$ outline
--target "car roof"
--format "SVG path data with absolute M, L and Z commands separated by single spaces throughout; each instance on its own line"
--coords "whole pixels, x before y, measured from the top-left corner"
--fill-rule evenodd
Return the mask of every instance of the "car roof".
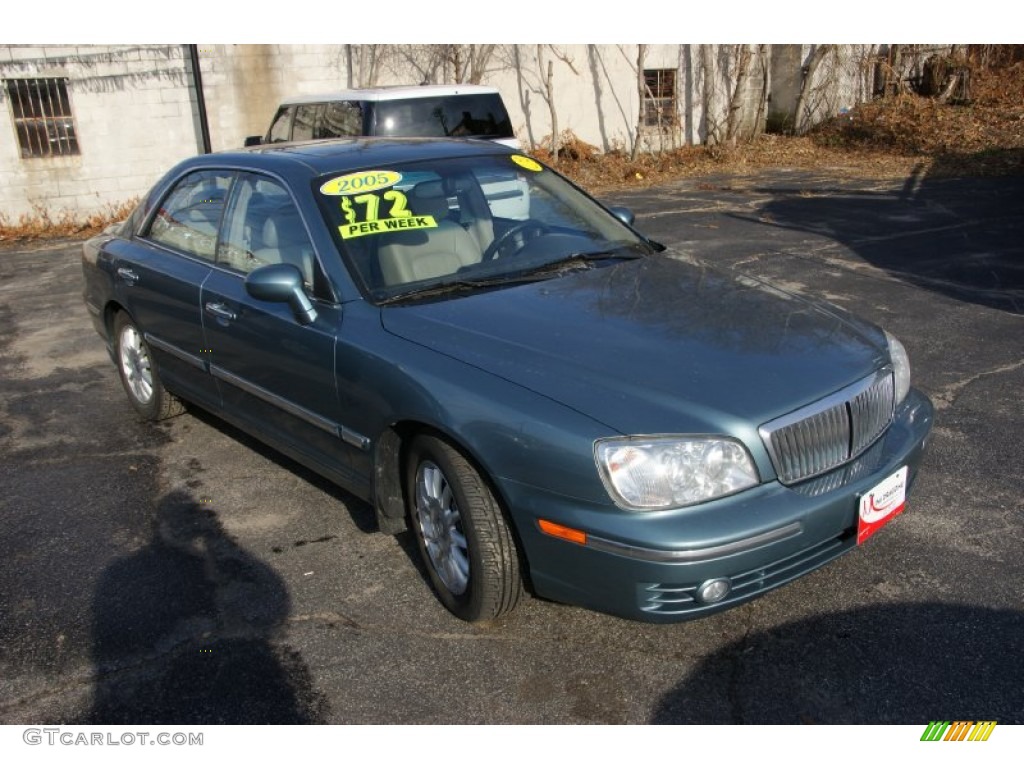
M 448 158 L 503 155 L 514 153 L 512 149 L 491 141 L 476 139 L 359 137 L 348 139 L 334 139 L 262 145 L 197 156 L 189 163 L 198 165 L 220 164 L 246 168 L 257 168 L 285 173 L 304 169 L 313 176 L 349 169 L 358 169 L 380 164 L 406 163 L 443 157 Z
M 338 101 L 383 101 L 414 98 L 427 98 L 435 96 L 469 95 L 474 94 L 494 94 L 499 93 L 495 87 L 467 84 L 453 84 L 449 85 L 421 85 L 387 86 L 370 88 L 341 90 L 334 92 L 292 97 L 281 101 L 281 106 Z

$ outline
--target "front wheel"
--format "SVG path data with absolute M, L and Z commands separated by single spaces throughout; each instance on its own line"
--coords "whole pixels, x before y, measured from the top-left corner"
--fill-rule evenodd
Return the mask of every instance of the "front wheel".
M 468 622 L 487 621 L 512 610 L 521 598 L 523 591 L 517 548 L 499 505 L 482 477 L 463 455 L 447 443 L 435 437 L 423 435 L 413 441 L 408 454 L 406 496 L 411 525 L 432 583 L 443 604 L 456 616 Z
M 182 413 L 184 408 L 180 401 L 164 389 L 149 348 L 141 332 L 127 313 L 121 312 L 116 317 L 114 327 L 116 358 L 121 380 L 132 406 L 144 419 L 152 421 L 164 419 Z

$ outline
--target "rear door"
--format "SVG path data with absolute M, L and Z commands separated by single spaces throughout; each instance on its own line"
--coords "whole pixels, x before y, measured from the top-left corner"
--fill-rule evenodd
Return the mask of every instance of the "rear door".
M 219 400 L 217 389 L 207 370 L 208 351 L 199 304 L 201 287 L 212 271 L 218 229 L 234 174 L 227 170 L 200 170 L 187 174 L 175 183 L 161 202 L 151 220 L 136 238 L 121 243 L 112 255 L 118 297 L 143 333 L 159 367 L 161 377 L 170 390 L 200 404 L 215 406 Z

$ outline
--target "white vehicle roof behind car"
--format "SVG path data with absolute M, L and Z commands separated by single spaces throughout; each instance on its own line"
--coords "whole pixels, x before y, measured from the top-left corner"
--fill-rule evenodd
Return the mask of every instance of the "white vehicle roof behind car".
M 281 101 L 281 106 L 287 106 L 312 103 L 342 101 L 383 101 L 434 96 L 444 96 L 499 93 L 495 87 L 469 84 L 454 84 L 452 85 L 416 85 L 394 86 L 342 90 L 334 92 L 292 97 Z

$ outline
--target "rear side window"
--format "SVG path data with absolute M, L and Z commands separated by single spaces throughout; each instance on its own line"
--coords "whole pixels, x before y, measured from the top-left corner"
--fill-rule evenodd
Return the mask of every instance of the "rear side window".
M 513 138 L 511 122 L 500 96 L 496 94 L 465 94 L 430 98 L 403 99 L 378 102 L 375 106 L 375 134 L 383 136 L 408 137 L 448 137 Z
M 233 172 L 224 170 L 205 170 L 191 173 L 178 182 L 160 205 L 148 230 L 147 237 L 153 241 L 182 252 L 208 260 L 214 260 L 218 230 L 228 192 L 234 177 Z
M 305 104 L 290 108 L 294 113 L 294 123 L 290 126 L 292 130 L 291 137 L 280 140 L 306 141 L 311 140 L 358 136 L 363 135 L 363 110 L 358 102 L 338 102 Z M 271 141 L 275 140 L 272 135 Z

